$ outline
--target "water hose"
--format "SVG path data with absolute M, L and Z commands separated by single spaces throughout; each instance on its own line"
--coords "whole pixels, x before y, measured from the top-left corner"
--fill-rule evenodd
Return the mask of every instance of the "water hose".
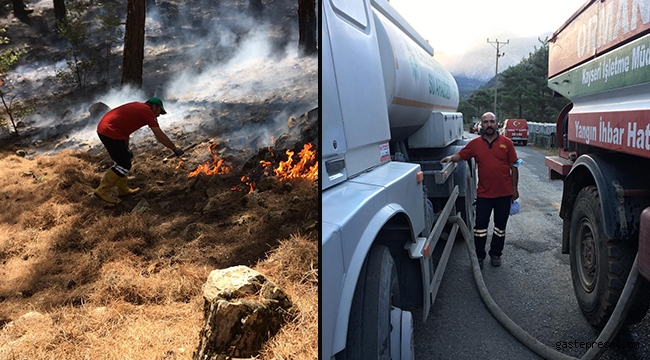
M 540 356 L 548 360 L 578 360 L 577 358 L 564 354 L 544 344 L 529 334 L 508 317 L 493 300 L 484 282 L 475 251 L 473 239 L 466 224 L 460 216 L 449 216 L 448 224 L 457 223 L 466 244 L 470 259 L 472 271 L 481 297 L 487 308 L 501 325 L 523 344 Z M 625 318 L 631 307 L 633 296 L 637 289 L 638 269 L 638 254 L 635 259 L 620 297 L 609 320 L 598 337 L 594 342 L 611 342 L 623 324 Z M 592 360 L 600 358 L 606 349 L 594 346 L 589 349 L 579 360 Z

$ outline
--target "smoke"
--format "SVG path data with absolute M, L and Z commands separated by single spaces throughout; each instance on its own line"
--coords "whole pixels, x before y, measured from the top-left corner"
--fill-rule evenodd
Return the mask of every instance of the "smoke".
M 56 70 L 65 66 L 65 59 L 55 63 L 54 62 L 34 61 L 27 64 L 20 65 L 7 74 L 5 80 L 9 87 L 4 89 L 4 93 L 14 97 L 19 101 L 31 97 L 34 88 L 47 92 L 54 91 L 55 85 L 50 79 L 56 75 Z
M 102 91 L 92 90 L 78 98 L 52 105 L 65 107 L 60 110 L 42 111 L 29 117 L 29 122 L 42 130 L 29 140 L 44 139 L 66 130 L 66 134 L 55 146 L 56 150 L 72 146 L 93 146 L 99 144 L 95 131 L 99 119 L 93 119 L 88 110 L 97 101 L 114 108 L 127 102 L 144 101 L 153 96 L 162 98 L 167 114 L 158 118 L 162 129 L 180 146 L 188 146 L 177 141 L 189 142 L 212 137 L 226 143 L 228 148 L 238 151 L 256 152 L 258 148 L 270 145 L 272 136 L 276 138 L 285 131 L 288 117 L 297 117 L 318 105 L 318 61 L 316 57 L 299 57 L 297 23 L 287 22 L 287 7 L 278 6 L 260 19 L 252 17 L 240 6 L 216 4 L 212 2 L 175 4 L 165 2 L 147 12 L 143 89 L 124 88 Z M 43 82 L 66 62 L 61 61 L 57 64 L 20 69 L 22 79 L 29 83 Z M 145 128 L 133 134 L 133 140 L 154 136 Z
M 290 71 L 294 63 L 298 61 L 297 57 L 287 58 L 277 61 L 270 61 L 269 57 L 271 49 L 268 39 L 264 36 L 265 30 L 262 26 L 256 31 L 251 33 L 250 37 L 242 42 L 229 61 L 224 64 L 216 64 L 201 70 L 192 68 L 181 71 L 177 79 L 172 79 L 165 87 L 165 96 L 183 101 L 215 101 L 219 102 L 230 101 L 252 100 L 251 95 L 278 90 L 278 83 L 284 82 L 284 78 L 298 75 L 283 72 L 286 70 Z
M 287 131 L 286 127 L 288 119 L 292 114 L 287 111 L 283 111 L 278 114 L 265 126 L 260 127 L 254 131 L 251 131 L 247 128 L 236 130 L 229 134 L 229 147 L 236 149 L 242 149 L 249 148 L 255 150 L 273 145 L 276 139 L 283 133 Z
M 316 58 L 302 58 L 298 57 L 297 34 L 278 41 L 284 33 L 276 24 L 256 20 L 241 13 L 227 13 L 222 11 L 219 21 L 213 21 L 207 36 L 184 48 L 189 66 L 179 71 L 161 89 L 165 100 L 176 107 L 170 112 L 164 124 L 175 125 L 179 120 L 184 132 L 192 131 L 203 136 L 213 136 L 225 141 L 230 148 L 239 151 L 248 149 L 252 152 L 269 145 L 271 136 L 277 137 L 285 131 L 288 118 L 293 115 L 297 116 L 317 106 L 317 86 L 318 66 Z M 206 63 L 205 58 L 215 58 L 215 52 L 226 52 L 220 57 L 228 60 Z

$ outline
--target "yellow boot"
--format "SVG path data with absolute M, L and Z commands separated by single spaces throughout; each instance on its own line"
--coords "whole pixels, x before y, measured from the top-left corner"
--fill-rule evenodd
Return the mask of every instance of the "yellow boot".
M 108 170 L 102 179 L 98 188 L 94 192 L 94 194 L 103 200 L 107 202 L 112 204 L 116 204 L 117 200 L 113 198 L 110 193 L 110 189 L 117 183 L 120 178 L 120 176 L 116 174 L 113 170 Z
M 136 194 L 140 192 L 140 188 L 129 188 L 127 183 L 127 179 L 126 176 L 121 178 L 117 181 L 116 185 L 118 190 L 118 196 L 122 197 L 123 196 L 127 196 Z

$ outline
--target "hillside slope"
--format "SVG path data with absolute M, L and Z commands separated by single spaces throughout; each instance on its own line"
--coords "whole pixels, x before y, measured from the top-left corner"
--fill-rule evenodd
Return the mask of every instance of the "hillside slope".
M 266 10 L 262 18 L 247 16 L 247 2 L 158 1 L 147 21 L 143 88 L 119 88 L 119 48 L 113 51 L 112 77 L 81 90 L 51 80 L 64 60 L 66 43 L 55 37 L 51 2 L 34 2 L 30 23 L 15 20 L 4 3 L 0 25 L 7 27 L 13 46 L 28 45 L 28 51 L 2 87 L 36 110 L 21 122 L 19 138 L 0 132 L 0 293 L 0 359 L 28 358 L 85 359 L 189 359 L 198 342 L 203 306 L 201 287 L 211 270 L 236 265 L 253 266 L 284 288 L 294 303 L 290 322 L 267 345 L 260 358 L 317 359 L 318 188 L 313 174 L 318 149 L 317 84 L 318 66 L 316 57 L 301 58 L 296 55 L 297 33 L 296 3 L 272 0 L 263 2 Z M 112 162 L 94 132 L 99 117 L 90 115 L 89 108 L 98 101 L 112 107 L 131 101 L 143 101 L 152 96 L 161 97 L 169 114 L 159 117 L 161 127 L 178 146 L 188 150 L 182 159 L 174 158 L 145 127 L 130 138 L 135 156 L 128 183 L 143 190 L 111 207 L 93 196 L 93 190 Z M 313 171 L 309 178 L 283 179 L 287 165 L 296 166 L 301 158 L 303 169 Z M 214 170 L 214 160 L 222 160 L 226 170 L 210 175 L 203 173 L 190 177 L 201 166 Z

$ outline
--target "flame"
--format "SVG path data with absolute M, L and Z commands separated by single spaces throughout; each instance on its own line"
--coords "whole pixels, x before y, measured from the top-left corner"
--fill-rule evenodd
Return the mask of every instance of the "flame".
M 253 193 L 256 187 L 256 183 L 249 178 L 251 177 L 246 176 L 242 176 L 241 178 L 241 182 L 249 186 L 249 190 L 248 194 Z
M 272 156 L 274 156 L 274 136 L 270 136 L 271 143 L 270 144 L 268 147 L 269 154 Z
M 260 163 L 264 169 L 264 174 L 265 176 L 269 176 L 272 170 L 272 163 L 268 161 L 261 160 Z
M 247 175 L 241 176 L 239 184 L 231 188 L 232 191 L 248 191 L 247 193 L 253 193 L 256 189 L 257 185 L 256 181 L 259 181 L 261 177 L 266 177 L 275 175 L 276 178 L 281 181 L 294 178 L 305 178 L 314 182 L 318 177 L 318 163 L 316 160 L 316 150 L 313 149 L 314 145 L 308 142 L 298 154 L 299 160 L 294 160 L 295 151 L 285 150 L 288 157 L 287 161 L 281 161 L 276 169 L 273 169 L 273 162 L 264 160 L 258 161 L 263 169 L 263 173 L 260 171 L 254 171 Z
M 222 174 L 230 172 L 232 169 L 229 164 L 225 163 L 224 159 L 220 159 L 217 154 L 216 148 L 217 144 L 209 145 L 209 149 L 213 157 L 213 161 L 211 162 L 207 161 L 200 165 L 193 171 L 189 173 L 188 177 L 197 177 L 200 173 L 204 173 L 207 175 Z
M 175 169 L 176 170 L 178 170 L 181 166 L 181 165 L 183 162 L 183 160 L 180 160 L 178 164 Z
M 276 178 L 279 180 L 284 180 L 294 178 L 305 178 L 313 181 L 318 178 L 318 162 L 313 163 L 316 159 L 316 153 L 311 143 L 307 143 L 299 153 L 300 160 L 297 160 L 295 164 L 293 158 L 294 152 L 290 150 L 285 150 L 288 157 L 287 161 L 281 161 L 275 171 Z M 311 162 L 314 164 L 310 166 Z

